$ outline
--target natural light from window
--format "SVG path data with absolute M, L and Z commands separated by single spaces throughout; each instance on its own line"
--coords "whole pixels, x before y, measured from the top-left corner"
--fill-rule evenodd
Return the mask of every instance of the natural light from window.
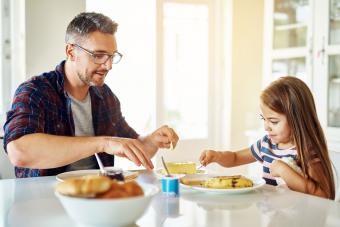
M 182 141 L 208 140 L 208 135 L 209 61 L 209 8 L 207 4 L 189 3 L 185 1 L 175 3 L 166 1 L 157 2 L 156 0 L 140 1 L 131 0 L 127 1 L 111 0 L 87 0 L 87 11 L 99 12 L 109 16 L 119 24 L 116 36 L 119 51 L 123 54 L 123 59 L 119 64 L 115 65 L 107 77 L 106 82 L 121 101 L 122 112 L 128 122 L 141 136 L 151 132 L 161 125 L 166 124 L 175 129 Z M 132 163 L 118 159 L 115 165 L 121 166 L 125 168 L 137 168 Z
M 122 61 L 118 64 L 113 66 L 106 79 L 106 83 L 110 86 L 111 90 L 117 95 L 120 101 L 123 114 L 131 126 L 142 135 L 155 129 L 154 117 L 155 119 L 155 80 L 155 30 L 154 26 L 155 20 L 155 7 L 153 1 L 134 1 L 134 7 L 131 7 L 131 1 L 107 0 L 95 1 L 97 0 L 87 0 L 87 11 L 93 11 L 100 12 L 109 16 L 119 24 L 117 34 L 116 34 L 118 49 L 123 55 Z M 131 13 L 136 18 L 142 18 L 139 20 L 131 20 Z
M 171 3 L 165 3 L 164 8 L 164 87 L 165 122 L 169 122 L 179 133 L 182 139 L 189 139 L 206 138 L 208 131 L 208 66 L 209 62 L 208 45 L 208 8 L 203 5 L 194 5 Z
M 107 76 L 106 82 L 114 93 L 120 100 L 122 112 L 127 121 L 139 134 L 144 135 L 151 132 L 156 129 L 155 120 L 155 110 L 156 106 L 155 95 L 155 9 L 155 1 L 133 1 L 134 7 L 131 7 L 131 1 L 109 0 L 103 0 L 99 1 L 93 0 L 87 0 L 86 5 L 87 11 L 93 11 L 102 13 L 110 17 L 119 24 L 116 36 L 118 49 L 123 55 L 121 62 L 113 67 Z M 133 163 L 124 159 L 117 158 L 115 166 L 127 168 L 137 168 Z M 135 18 L 140 18 L 140 20 L 131 19 L 131 15 Z

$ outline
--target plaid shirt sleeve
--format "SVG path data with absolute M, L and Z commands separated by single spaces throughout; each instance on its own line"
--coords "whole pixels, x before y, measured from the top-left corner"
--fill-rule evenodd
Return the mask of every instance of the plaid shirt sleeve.
M 11 109 L 11 110 L 7 112 L 7 118 L 6 122 L 4 126 L 4 147 L 6 152 L 6 147 L 8 143 L 21 137 L 27 134 L 35 133 L 39 132 L 43 132 L 44 128 L 43 129 L 44 113 L 41 109 L 42 104 L 43 105 L 40 92 L 33 83 L 27 82 L 19 86 L 19 87 L 16 91 Z
M 96 135 L 112 136 L 119 137 L 132 138 L 136 139 L 139 136 L 134 129 L 129 126 L 122 114 L 119 100 L 113 93 L 110 88 L 106 84 L 102 87 L 91 87 L 90 91 L 95 95 L 91 96 L 93 112 L 94 127 Z
M 110 87 L 105 86 L 107 93 L 106 92 L 109 104 L 110 102 L 109 106 L 111 107 L 110 113 L 112 113 L 110 117 L 112 118 L 112 122 L 114 122 L 113 126 L 114 126 L 116 133 L 117 131 L 117 136 L 122 137 L 129 138 L 133 138 L 135 139 L 139 136 L 135 130 L 131 127 L 130 126 L 125 119 L 121 111 L 121 107 L 120 102 L 118 98 L 109 88 Z
M 120 103 L 118 99 L 117 98 L 116 104 L 118 112 L 117 116 L 118 116 L 116 125 L 118 134 L 118 136 L 123 137 L 130 138 L 134 138 L 135 140 L 139 136 L 134 129 L 129 126 L 121 112 Z

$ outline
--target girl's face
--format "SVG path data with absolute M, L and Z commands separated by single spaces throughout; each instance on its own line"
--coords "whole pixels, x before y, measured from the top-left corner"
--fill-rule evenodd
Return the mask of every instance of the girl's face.
M 277 144 L 280 148 L 289 148 L 294 145 L 292 140 L 291 142 L 291 130 L 288 124 L 286 116 L 282 114 L 276 112 L 271 109 L 267 106 L 261 102 L 260 107 L 262 114 L 261 116 L 264 121 L 264 127 L 267 132 L 269 137 L 273 143 Z

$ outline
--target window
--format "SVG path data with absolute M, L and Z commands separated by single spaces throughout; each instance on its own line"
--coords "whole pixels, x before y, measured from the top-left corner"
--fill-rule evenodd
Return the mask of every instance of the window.
M 105 1 L 87 0 L 86 5 L 87 11 L 93 11 L 100 12 L 109 16 L 118 23 L 118 30 L 116 35 L 117 39 L 118 51 L 122 53 L 123 57 L 120 63 L 114 66 L 106 78 L 106 82 L 117 96 L 120 99 L 122 111 L 129 124 L 141 134 L 149 133 L 155 127 L 155 123 L 151 120 L 155 118 L 155 31 L 154 27 L 155 19 L 155 11 L 154 13 L 155 3 L 152 1 L 133 1 L 133 5 L 130 1 L 125 1 L 113 0 Z M 131 15 L 134 15 L 134 18 L 142 18 L 139 20 L 131 19 Z
M 0 122 L 2 126 L 5 120 L 6 113 L 10 107 L 15 90 L 22 81 L 24 81 L 25 75 L 25 37 L 24 33 L 25 29 L 24 27 L 25 23 L 25 2 L 18 0 L 0 0 L 1 9 L 0 14 L 0 52 L 1 56 L 0 67 Z M 0 130 L 0 135 L 2 135 L 2 127 Z
M 156 59 L 155 20 L 156 14 L 154 1 L 132 1 L 108 0 L 104 1 L 86 0 L 86 7 L 87 11 L 93 11 L 102 13 L 109 16 L 119 24 L 117 34 L 116 34 L 118 49 L 123 55 L 121 62 L 113 67 L 106 78 L 106 83 L 117 96 L 121 103 L 122 112 L 127 121 L 139 134 L 144 135 L 153 131 L 156 127 L 155 117 L 156 111 L 155 87 L 156 75 L 155 69 Z M 127 168 L 136 168 L 136 166 L 128 160 L 118 158 L 115 165 Z M 139 20 L 131 19 L 131 15 L 135 18 L 140 18 Z
M 1 39 L 0 49 L 1 56 L 0 69 L 0 122 L 3 123 L 5 118 L 5 113 L 9 106 L 10 97 L 10 80 L 6 79 L 6 75 L 9 75 L 10 71 L 10 63 L 11 63 L 10 59 L 11 55 L 10 50 L 10 13 L 9 8 L 10 6 L 9 1 L 1 0 L 0 23 L 0 41 Z M 1 127 L 0 132 L 3 131 Z
M 221 121 L 215 113 L 220 109 L 217 97 L 221 95 L 222 77 L 219 67 L 213 59 L 219 59 L 214 50 L 222 48 L 216 38 L 216 23 L 223 24 L 218 22 L 216 6 L 219 1 L 201 0 L 182 0 L 178 1 L 164 0 L 151 0 L 145 1 L 129 0 L 125 1 L 113 0 L 107 1 L 86 0 L 87 11 L 97 11 L 109 16 L 119 24 L 117 36 L 118 49 L 124 56 L 121 62 L 113 67 L 107 78 L 106 82 L 121 101 L 122 111 L 130 125 L 142 135 L 149 133 L 162 125 L 167 124 L 175 128 L 179 135 L 181 140 L 175 151 L 166 153 L 167 160 L 176 161 L 195 161 L 202 149 L 211 146 L 217 139 L 216 129 Z M 118 159 L 118 165 L 127 168 L 137 168 L 127 162 Z M 157 159 L 156 166 L 159 162 Z
M 164 29 L 164 78 L 163 82 L 164 92 L 164 113 L 165 111 L 164 121 L 175 127 L 181 135 L 181 139 L 185 139 L 208 138 L 208 95 L 209 83 L 208 85 L 209 65 L 209 10 L 208 6 L 202 4 L 168 3 L 166 2 L 163 7 L 164 17 L 163 23 Z

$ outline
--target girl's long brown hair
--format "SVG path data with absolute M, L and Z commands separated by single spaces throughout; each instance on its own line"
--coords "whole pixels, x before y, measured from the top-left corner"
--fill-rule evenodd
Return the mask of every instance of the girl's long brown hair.
M 312 180 L 308 173 L 308 166 L 313 159 L 319 159 L 322 167 L 321 171 L 313 171 L 317 176 L 320 181 L 318 183 L 314 182 L 317 185 L 326 193 L 327 198 L 334 199 L 335 195 L 334 177 L 333 175 L 331 162 L 329 156 L 325 137 L 316 113 L 316 109 L 312 93 L 306 84 L 301 80 L 295 77 L 287 76 L 274 81 L 263 91 L 260 98 L 263 103 L 275 112 L 285 115 L 292 132 L 292 139 L 296 147 L 298 155 L 298 161 L 301 165 L 305 177 Z

